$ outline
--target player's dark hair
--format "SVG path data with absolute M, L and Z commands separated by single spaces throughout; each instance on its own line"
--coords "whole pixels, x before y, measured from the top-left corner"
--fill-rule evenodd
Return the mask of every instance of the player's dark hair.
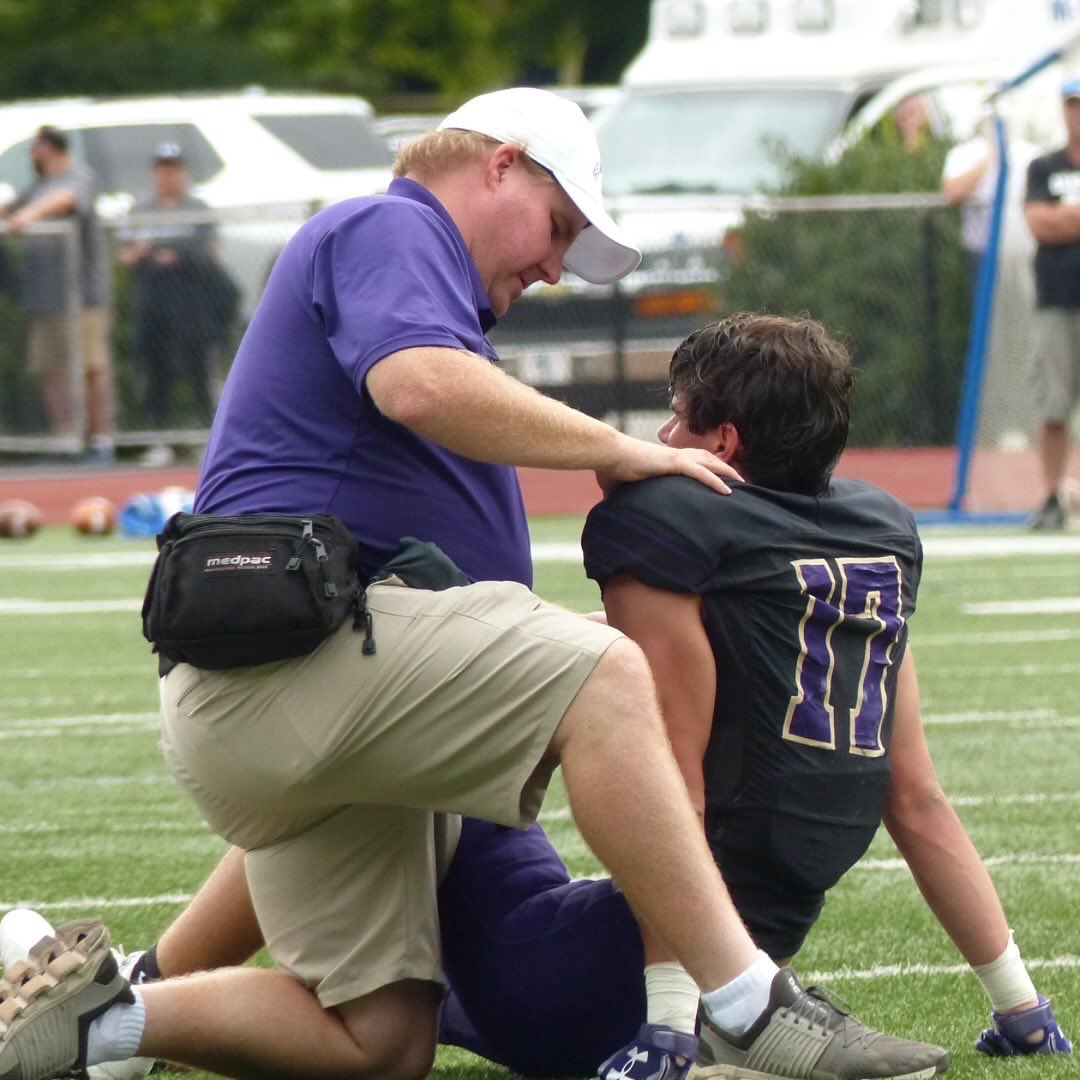
M 735 464 L 746 480 L 760 486 L 806 494 L 823 492 L 848 437 L 849 401 L 855 374 L 847 348 L 829 336 L 821 324 L 807 317 L 795 318 L 742 312 L 708 325 L 687 337 L 676 349 L 669 367 L 669 385 L 690 431 L 700 436 L 724 423 L 735 425 L 741 444 Z

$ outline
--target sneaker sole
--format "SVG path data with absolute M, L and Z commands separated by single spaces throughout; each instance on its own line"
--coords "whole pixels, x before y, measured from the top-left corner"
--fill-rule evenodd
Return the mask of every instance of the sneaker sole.
M 713 1080 L 720 1077 L 726 1080 L 807 1080 L 807 1076 L 791 1077 L 783 1074 L 764 1072 L 729 1064 L 720 1064 L 705 1066 L 693 1065 L 686 1080 Z M 849 1078 L 849 1080 L 927 1080 L 945 1071 L 935 1064 L 919 1070 L 869 1078 Z
M 77 1062 L 84 1060 L 89 1023 L 117 1001 L 134 1002 L 133 996 L 112 955 L 108 931 L 100 921 L 82 920 L 58 927 L 54 935 L 37 943 L 31 950 L 29 960 L 16 965 L 8 971 L 7 1000 L 14 998 L 21 1008 L 8 1018 L 6 1029 L 0 1033 L 0 1080 L 41 1080 L 61 1074 L 77 1072 Z M 75 1048 L 71 1047 L 71 1024 L 77 1025 L 78 1036 Z

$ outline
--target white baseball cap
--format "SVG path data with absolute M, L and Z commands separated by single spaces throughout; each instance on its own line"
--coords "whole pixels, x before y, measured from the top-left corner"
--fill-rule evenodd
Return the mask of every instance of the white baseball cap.
M 638 266 L 642 253 L 633 245 L 603 207 L 600 154 L 593 128 L 577 104 L 552 92 L 536 88 L 512 88 L 480 95 L 469 100 L 439 123 L 439 130 L 450 128 L 475 132 L 505 143 L 520 144 L 531 159 L 548 170 L 589 222 L 568 250 L 564 261 L 567 268 L 588 282 L 604 284 L 620 279 Z

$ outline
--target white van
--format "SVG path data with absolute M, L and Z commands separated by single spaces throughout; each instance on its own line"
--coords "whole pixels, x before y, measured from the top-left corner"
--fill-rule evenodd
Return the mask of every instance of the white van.
M 224 217 L 219 232 L 224 260 L 240 286 L 244 315 L 249 315 L 262 290 L 268 271 L 285 241 L 314 209 L 345 198 L 384 191 L 391 178 L 392 153 L 376 126 L 369 102 L 354 96 L 272 92 L 257 88 L 231 93 L 162 95 L 154 97 L 53 99 L 0 104 L 0 205 L 32 181 L 29 147 L 37 128 L 48 123 L 66 132 L 73 155 L 93 168 L 102 187 L 97 209 L 107 223 L 120 220 L 150 185 L 151 157 L 159 143 L 179 145 L 192 175 L 192 192 Z
M 604 192 L 614 208 L 674 196 L 746 196 L 778 180 L 775 146 L 810 159 L 821 155 L 872 100 L 898 78 L 921 69 L 978 63 L 983 77 L 1017 72 L 1027 62 L 1080 30 L 1080 1 L 1066 0 L 653 0 L 649 34 L 645 47 L 623 74 L 621 99 L 596 120 L 604 167 Z

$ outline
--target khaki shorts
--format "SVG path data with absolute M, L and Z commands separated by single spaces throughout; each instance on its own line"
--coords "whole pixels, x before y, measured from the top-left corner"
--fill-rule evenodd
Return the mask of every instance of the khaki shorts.
M 1066 422 L 1080 395 L 1080 309 L 1042 308 L 1035 311 L 1035 346 L 1030 371 L 1033 399 L 1038 419 L 1050 422 Z
M 39 377 L 50 371 L 71 369 L 74 343 L 69 333 L 70 320 L 67 313 L 52 313 L 31 316 L 28 323 L 27 336 L 28 369 L 31 374 Z M 78 321 L 83 372 L 108 372 L 110 365 L 109 334 L 107 311 L 102 307 L 84 307 L 79 312 Z
M 168 766 L 218 834 L 244 848 L 250 889 L 268 946 L 277 964 L 316 990 L 324 1006 L 342 1004 L 400 979 L 441 979 L 436 897 L 440 857 L 437 836 L 453 827 L 436 814 L 463 814 L 521 828 L 534 821 L 555 763 L 547 751 L 560 720 L 608 646 L 622 635 L 609 627 L 548 606 L 520 584 L 488 582 L 434 593 L 382 582 L 367 591 L 376 644 L 375 656 L 361 655 L 362 637 L 348 624 L 309 656 L 250 668 L 208 672 L 181 664 L 161 681 L 163 747 Z

